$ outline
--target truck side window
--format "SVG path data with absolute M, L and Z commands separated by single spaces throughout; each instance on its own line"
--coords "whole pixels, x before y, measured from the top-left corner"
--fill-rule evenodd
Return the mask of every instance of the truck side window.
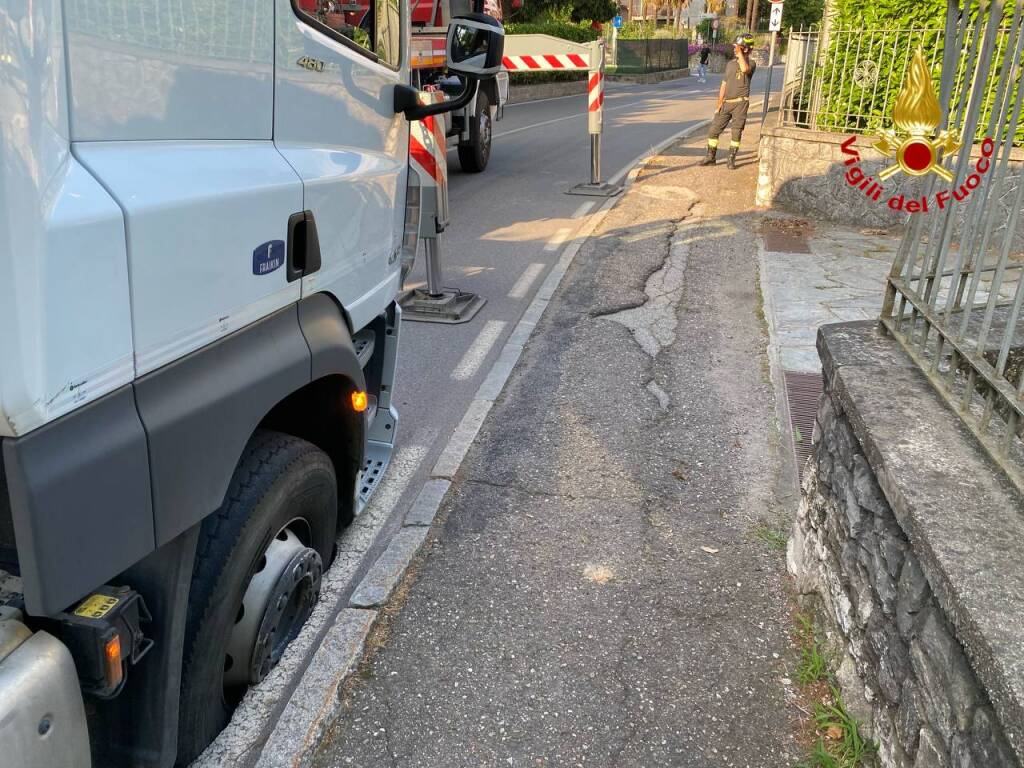
M 377 0 L 296 0 L 295 6 L 301 15 L 313 20 L 350 40 L 363 49 L 375 53 L 374 6 Z

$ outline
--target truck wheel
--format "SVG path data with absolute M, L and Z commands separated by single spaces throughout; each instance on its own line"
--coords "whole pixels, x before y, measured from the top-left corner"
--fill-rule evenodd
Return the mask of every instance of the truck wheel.
M 484 171 L 487 165 L 491 149 L 492 133 L 492 123 L 488 96 L 482 88 L 477 92 L 476 107 L 477 111 L 470 125 L 470 142 L 458 145 L 458 154 L 461 168 L 465 173 L 476 173 Z
M 251 438 L 232 477 L 223 506 L 202 522 L 190 591 L 183 654 L 177 763 L 187 766 L 223 728 L 247 687 L 264 679 L 309 616 L 319 594 L 322 570 L 330 561 L 334 548 L 337 512 L 337 485 L 333 464 L 327 455 L 305 440 L 262 429 Z

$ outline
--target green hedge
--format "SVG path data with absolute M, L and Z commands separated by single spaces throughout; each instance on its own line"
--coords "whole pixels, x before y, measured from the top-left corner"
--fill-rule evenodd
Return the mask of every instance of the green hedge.
M 825 130 L 843 132 L 851 130 L 875 132 L 891 124 L 894 102 L 903 85 L 902 74 L 912 50 L 920 44 L 932 66 L 933 83 L 938 90 L 944 45 L 945 0 L 838 0 L 836 7 L 837 14 L 829 40 L 829 48 L 818 71 L 819 80 L 824 86 L 817 127 Z M 994 106 L 996 81 L 1001 59 L 996 59 L 988 81 L 976 141 L 982 137 Z M 879 70 L 878 83 L 862 88 L 853 81 L 857 61 L 874 61 Z M 1024 144 L 1024 125 L 1016 128 L 1015 143 Z M 1006 31 L 1000 31 L 998 42 L 1004 49 L 1008 42 Z M 812 95 L 806 93 L 797 97 L 809 104 Z M 1006 3 L 1006 14 L 1012 14 L 1012 3 Z

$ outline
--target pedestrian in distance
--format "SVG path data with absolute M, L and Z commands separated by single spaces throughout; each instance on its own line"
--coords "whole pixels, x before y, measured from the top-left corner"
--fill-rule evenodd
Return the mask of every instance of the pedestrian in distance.
M 709 59 L 711 51 L 710 47 L 704 42 L 699 52 L 699 61 L 697 73 L 698 81 L 702 83 L 706 82 Z
M 754 37 L 748 33 L 743 33 L 736 36 L 733 44 L 735 56 L 726 66 L 718 97 L 716 111 L 710 126 L 707 141 L 707 155 L 700 165 L 705 166 L 715 165 L 720 133 L 727 127 L 731 127 L 731 138 L 728 163 L 730 169 L 736 169 L 735 162 L 747 116 L 750 94 L 750 88 L 756 65 L 750 58 Z

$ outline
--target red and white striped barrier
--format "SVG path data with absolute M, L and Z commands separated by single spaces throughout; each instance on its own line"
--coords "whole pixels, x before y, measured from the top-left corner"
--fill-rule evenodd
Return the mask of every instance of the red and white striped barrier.
M 617 194 L 621 190 L 621 186 L 604 183 L 601 179 L 601 137 L 603 125 L 604 83 L 604 41 L 599 39 L 586 46 L 540 34 L 532 35 L 509 35 L 505 41 L 504 68 L 511 72 L 561 71 L 588 70 L 588 130 L 591 146 L 591 180 L 589 184 L 576 185 L 569 193 L 606 196 Z M 560 53 L 538 53 L 545 50 L 564 51 Z
M 603 72 L 595 72 L 590 75 L 588 85 L 588 111 L 592 112 L 599 110 L 603 107 L 604 93 L 604 77 Z
M 503 57 L 503 64 L 506 70 L 511 71 L 571 70 L 585 70 L 590 68 L 588 57 L 574 53 L 568 54 L 549 54 L 510 56 Z
M 437 224 L 443 228 L 447 223 L 448 204 L 447 183 L 446 131 L 443 115 L 425 117 L 424 119 L 410 122 L 409 156 L 411 168 L 418 173 L 422 188 L 434 187 L 437 196 L 436 203 Z M 444 94 L 438 90 L 433 92 L 421 92 L 420 101 L 424 104 L 438 103 L 445 100 Z M 424 194 L 429 194 L 425 188 Z

